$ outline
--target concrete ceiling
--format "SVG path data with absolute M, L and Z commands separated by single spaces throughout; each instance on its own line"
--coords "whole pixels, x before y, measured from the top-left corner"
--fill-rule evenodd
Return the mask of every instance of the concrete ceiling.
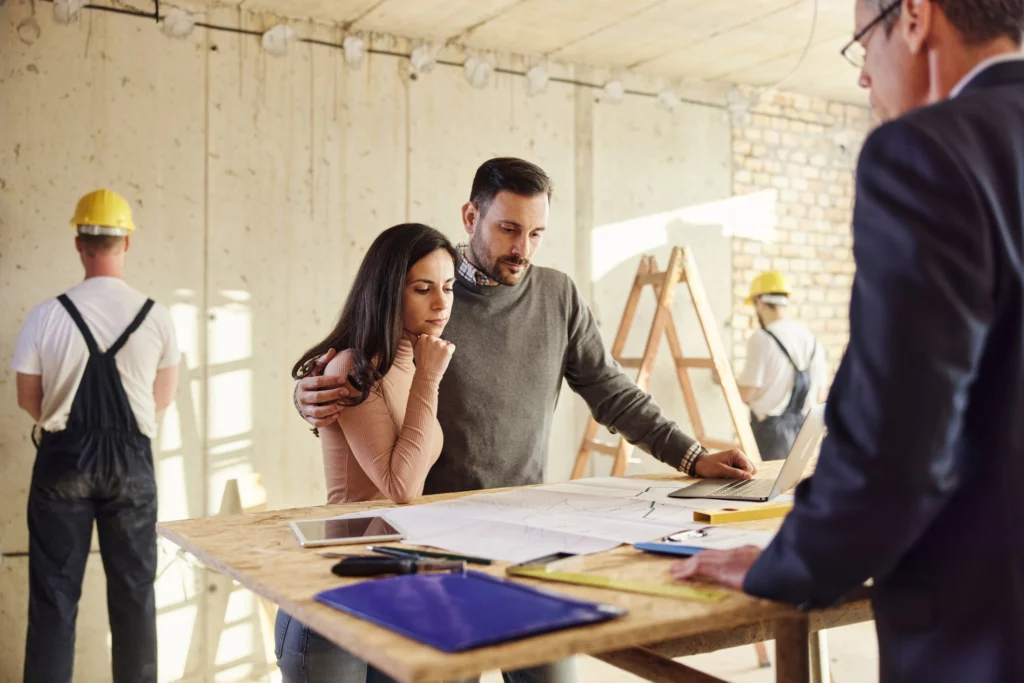
M 384 33 L 411 38 L 463 45 L 470 48 L 532 56 L 542 55 L 556 61 L 623 69 L 674 79 L 700 79 L 763 86 L 779 82 L 797 65 L 809 39 L 817 2 L 817 22 L 806 57 L 784 87 L 790 90 L 861 104 L 867 100 L 856 84 L 857 72 L 838 55 L 853 28 L 853 0 L 215 0 L 216 5 L 234 5 L 253 12 L 324 20 L 340 24 L 347 30 Z

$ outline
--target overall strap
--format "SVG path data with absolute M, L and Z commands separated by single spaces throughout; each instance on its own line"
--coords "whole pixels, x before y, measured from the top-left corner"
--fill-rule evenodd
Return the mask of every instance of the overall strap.
M 56 298 L 61 303 L 75 323 L 84 338 L 91 356 L 99 353 L 96 342 L 80 313 L 73 303 L 65 293 Z
M 139 328 L 154 305 L 153 299 L 147 299 L 137 315 L 129 326 L 106 352 L 110 356 L 115 356 L 128 340 L 131 335 Z
M 778 338 L 778 337 L 766 328 L 762 330 L 769 335 L 776 343 L 782 351 L 792 366 L 795 372 L 800 372 L 800 369 L 787 349 Z

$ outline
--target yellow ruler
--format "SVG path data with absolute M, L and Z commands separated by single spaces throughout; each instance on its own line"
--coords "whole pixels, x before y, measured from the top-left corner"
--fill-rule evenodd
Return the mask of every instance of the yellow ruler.
M 711 589 L 700 589 L 682 585 L 670 585 L 618 579 L 587 574 L 556 571 L 545 571 L 544 566 L 534 565 L 530 566 L 512 566 L 505 569 L 508 575 L 615 590 L 666 597 L 711 602 L 719 602 L 730 596 L 730 592 Z

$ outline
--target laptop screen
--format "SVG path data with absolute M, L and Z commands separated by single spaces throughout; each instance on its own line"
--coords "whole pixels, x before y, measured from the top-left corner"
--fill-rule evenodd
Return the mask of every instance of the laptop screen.
M 825 404 L 813 406 L 806 416 L 792 448 L 785 462 L 773 487 L 770 498 L 795 487 L 799 483 L 807 464 L 814 453 L 815 449 L 825 430 L 824 418 Z

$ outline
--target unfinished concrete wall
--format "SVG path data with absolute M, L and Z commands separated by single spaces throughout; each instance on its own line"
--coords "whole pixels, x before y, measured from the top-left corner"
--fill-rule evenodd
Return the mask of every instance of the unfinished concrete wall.
M 486 89 L 472 90 L 457 68 L 443 67 L 411 81 L 403 59 L 371 54 L 359 70 L 348 69 L 337 49 L 295 44 L 286 58 L 269 57 L 254 37 L 198 30 L 181 42 L 164 37 L 152 22 L 88 10 L 69 28 L 52 24 L 49 6 L 14 0 L 0 6 L 0 283 L 8 324 L 0 332 L 0 356 L 10 358 L 19 326 L 32 306 L 81 279 L 67 220 L 79 194 L 108 186 L 130 197 L 140 229 L 129 257 L 128 280 L 171 308 L 185 361 L 181 388 L 155 443 L 162 520 L 217 513 L 227 480 L 239 479 L 243 504 L 289 507 L 321 503 L 324 493 L 318 444 L 292 409 L 290 367 L 301 352 L 330 329 L 365 249 L 382 229 L 407 219 L 428 222 L 461 240 L 460 205 L 466 200 L 473 171 L 487 156 L 519 155 L 541 164 L 556 182 L 551 221 L 538 262 L 570 273 L 593 304 L 608 342 L 614 335 L 640 254 L 655 253 L 664 266 L 670 245 L 692 245 L 720 330 L 724 335 L 732 307 L 731 236 L 744 215 L 761 209 L 731 200 L 730 130 L 723 91 L 706 89 L 690 95 L 713 106 L 686 104 L 676 112 L 658 110 L 651 99 L 630 96 L 620 105 L 597 103 L 598 91 L 553 82 L 542 96 L 528 97 L 523 79 L 498 73 Z M 258 680 L 275 669 L 267 649 L 269 617 L 247 591 L 234 590 L 162 545 L 158 587 L 161 680 Z M 27 546 L 24 509 L 33 458 L 28 418 L 15 407 L 14 377 L 5 364 L 0 377 L 0 548 L 18 552 Z M 80 617 L 76 681 L 108 681 L 108 651 L 102 570 L 96 555 L 89 564 Z M 26 560 L 12 557 L 0 569 L 0 681 L 20 680 L 26 612 Z M 570 471 L 587 410 L 567 389 L 557 410 L 548 477 L 563 480 Z M 688 428 L 678 387 L 663 352 L 652 388 L 668 414 Z M 695 372 L 706 423 L 728 428 L 717 386 Z M 675 307 L 688 353 L 705 354 L 687 299 L 680 295 Z M 224 9 L 207 17 L 212 22 L 263 31 L 270 20 Z M 640 309 L 628 350 L 638 353 L 653 307 L 649 296 Z M 300 26 L 303 35 L 336 41 L 335 29 Z M 645 455 L 630 473 L 660 467 Z M 400 50 L 407 46 L 379 37 L 377 47 Z

